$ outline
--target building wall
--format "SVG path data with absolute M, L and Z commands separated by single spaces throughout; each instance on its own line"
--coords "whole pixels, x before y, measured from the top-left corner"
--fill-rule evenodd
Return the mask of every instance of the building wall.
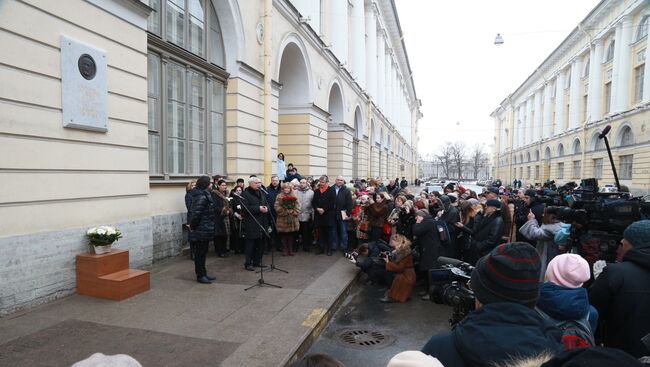
M 492 114 L 495 121 L 495 147 L 492 158 L 495 175 L 510 183 L 515 177 L 527 183 L 540 183 L 548 179 L 561 183 L 594 177 L 594 159 L 604 158 L 600 185 L 615 183 L 605 150 L 595 148 L 595 136 L 607 126 L 612 126 L 608 136 L 617 169 L 621 175 L 621 156 L 633 155 L 632 178 L 620 180 L 636 194 L 649 194 L 650 175 L 647 165 L 648 135 L 646 131 L 650 98 L 648 57 L 647 36 L 637 39 L 637 33 L 642 20 L 650 16 L 650 10 L 646 2 L 633 0 L 619 1 L 602 1 L 580 24 L 586 32 L 574 30 L 519 88 L 506 98 Z M 625 126 L 630 126 L 633 138 L 631 142 L 622 143 L 619 138 Z M 607 56 L 609 45 L 614 40 L 615 45 L 611 60 Z M 636 80 L 635 70 L 645 70 L 644 79 Z M 635 90 L 642 85 L 644 90 L 637 101 Z M 580 141 L 580 152 L 574 152 L 574 141 Z M 579 162 L 578 169 L 574 170 L 575 162 Z M 558 148 L 563 145 L 564 155 Z M 546 156 L 547 148 L 551 158 Z M 536 166 L 540 172 L 536 176 Z

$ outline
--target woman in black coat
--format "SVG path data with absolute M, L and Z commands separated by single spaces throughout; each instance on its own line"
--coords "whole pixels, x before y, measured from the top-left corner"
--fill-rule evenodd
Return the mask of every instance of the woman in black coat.
M 242 223 L 244 210 L 242 204 L 242 199 L 240 199 L 243 193 L 243 189 L 239 186 L 235 186 L 232 191 L 230 197 L 231 199 L 230 204 L 233 215 L 231 216 L 230 229 L 230 249 L 236 254 L 240 254 L 244 252 L 244 232 Z
M 209 241 L 213 239 L 215 227 L 215 208 L 214 201 L 209 191 L 211 184 L 211 180 L 209 176 L 201 176 L 196 183 L 196 187 L 191 191 L 192 201 L 189 218 L 189 225 L 190 229 L 189 236 L 189 240 L 194 250 L 195 271 L 198 283 L 210 284 L 215 278 L 207 274 L 205 264 Z
M 225 222 L 229 220 L 232 211 L 229 206 L 229 199 L 227 196 L 227 185 L 225 180 L 219 179 L 216 186 L 213 190 L 212 194 L 215 204 L 215 216 L 216 220 L 215 224 L 214 245 L 217 256 L 224 258 L 229 256 L 227 248 L 227 243 L 229 224 L 227 226 Z
M 429 214 L 427 210 L 418 210 L 415 217 L 416 221 L 412 230 L 420 256 L 419 271 L 425 272 L 424 277 L 426 284 L 426 289 L 429 290 L 428 270 L 440 267 L 437 260 L 439 256 L 444 256 L 438 232 L 434 220 Z M 429 295 L 425 294 L 422 299 L 429 299 Z

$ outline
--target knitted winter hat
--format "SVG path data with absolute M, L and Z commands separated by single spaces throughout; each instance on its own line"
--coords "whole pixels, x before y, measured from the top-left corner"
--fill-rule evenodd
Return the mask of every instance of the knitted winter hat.
M 645 248 L 650 247 L 650 220 L 643 220 L 632 223 L 624 230 L 623 237 L 631 243 L 634 248 Z
M 486 206 L 492 206 L 497 208 L 501 208 L 501 202 L 499 200 L 495 199 L 491 199 L 486 202 Z
M 479 202 L 478 200 L 474 198 L 471 198 L 467 200 L 468 204 L 469 202 L 471 206 L 474 206 L 480 203 Z
M 583 283 L 590 279 L 590 271 L 588 262 L 583 258 L 576 254 L 562 254 L 555 257 L 549 262 L 546 273 L 546 278 L 553 283 L 568 288 L 577 288 L 582 287 Z
M 429 217 L 430 215 L 429 211 L 426 209 L 421 209 L 416 212 L 416 216 L 420 216 L 424 218 Z
M 387 367 L 443 367 L 439 360 L 429 355 L 427 355 L 419 351 L 405 351 L 395 355 L 388 363 Z
M 510 302 L 519 303 L 529 307 L 534 307 L 539 297 L 539 276 L 541 267 L 539 255 L 534 247 L 524 242 L 514 242 L 501 245 L 492 250 L 489 254 L 480 259 L 472 273 L 470 286 L 478 300 L 483 304 L 502 302 Z

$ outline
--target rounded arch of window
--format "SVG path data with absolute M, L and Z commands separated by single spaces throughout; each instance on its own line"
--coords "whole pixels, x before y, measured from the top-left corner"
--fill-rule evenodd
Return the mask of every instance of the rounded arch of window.
M 616 146 L 626 146 L 633 145 L 634 143 L 634 135 L 632 129 L 630 125 L 626 123 L 620 127 L 616 137 Z
M 539 150 L 535 150 L 535 155 L 534 153 L 535 161 L 539 161 L 540 159 L 540 152 Z
M 611 40 L 608 46 L 607 51 L 605 55 L 605 59 L 604 62 L 608 62 L 612 60 L 613 60 L 614 56 L 615 48 L 615 40 Z
M 560 157 L 564 156 L 564 147 L 562 143 L 561 142 L 558 146 L 557 151 L 557 156 Z
M 526 155 L 527 162 L 530 162 L 531 160 L 531 156 L 530 152 L 527 152 Z
M 581 145 L 581 141 L 577 138 L 573 141 L 572 146 L 572 154 L 577 154 L 581 153 L 582 150 Z

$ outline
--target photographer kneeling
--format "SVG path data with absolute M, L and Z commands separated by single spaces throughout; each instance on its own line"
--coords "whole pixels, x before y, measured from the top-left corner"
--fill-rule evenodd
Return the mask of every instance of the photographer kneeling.
M 392 248 L 382 241 L 382 240 L 361 244 L 355 252 L 345 254 L 345 256 L 365 273 L 367 274 L 368 278 L 366 282 L 367 285 L 377 283 L 390 288 L 392 284 L 392 275 L 386 269 L 385 261 L 382 254 L 390 252 Z M 364 259 L 359 259 L 360 255 Z
M 508 362 L 513 356 L 522 357 L 533 357 L 545 352 L 554 354 L 562 350 L 562 332 L 551 322 L 542 317 L 534 308 L 539 296 L 539 288 L 540 258 L 535 248 L 526 243 L 516 242 L 498 246 L 487 255 L 479 260 L 471 277 L 470 285 L 476 297 L 475 303 L 476 309 L 467 316 L 452 330 L 433 335 L 421 351 L 437 358 L 446 366 L 482 366 Z
M 416 281 L 416 275 L 414 270 L 413 261 L 411 250 L 411 242 L 403 235 L 395 234 L 392 239 L 392 244 L 394 249 L 391 253 L 384 256 L 386 270 L 396 274 L 391 286 L 385 297 L 379 300 L 384 303 L 401 302 L 405 302 L 410 298 Z

